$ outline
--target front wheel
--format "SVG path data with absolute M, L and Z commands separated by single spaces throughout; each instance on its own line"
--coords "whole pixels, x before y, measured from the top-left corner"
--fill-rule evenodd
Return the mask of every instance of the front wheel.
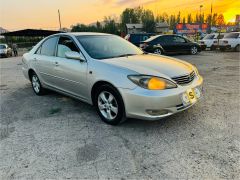
M 196 55 L 198 52 L 198 48 L 196 46 L 192 46 L 194 47 L 191 47 L 190 53 L 193 55 Z
M 120 94 L 115 88 L 110 85 L 102 85 L 97 91 L 95 95 L 95 101 L 94 103 L 98 113 L 102 120 L 106 123 L 112 125 L 116 125 L 122 122 L 126 119 L 125 114 L 125 109 L 124 104 L 122 98 Z

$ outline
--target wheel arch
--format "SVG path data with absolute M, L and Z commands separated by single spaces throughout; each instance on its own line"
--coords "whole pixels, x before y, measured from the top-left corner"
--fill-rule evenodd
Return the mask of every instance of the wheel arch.
M 164 48 L 160 45 L 155 45 L 154 47 L 153 45 L 153 50 L 158 49 L 160 49 L 164 54 L 165 52 Z
M 28 76 L 30 81 L 31 81 L 31 77 L 35 72 L 31 67 L 28 71 Z
M 120 94 L 124 104 L 124 101 L 122 95 L 118 89 L 111 83 L 107 81 L 102 80 L 98 80 L 100 81 L 95 82 L 91 89 L 91 101 L 94 106 L 94 102 L 95 94 L 96 93 L 98 88 L 101 86 L 105 85 L 109 85 L 113 87 L 119 94 L 119 96 Z

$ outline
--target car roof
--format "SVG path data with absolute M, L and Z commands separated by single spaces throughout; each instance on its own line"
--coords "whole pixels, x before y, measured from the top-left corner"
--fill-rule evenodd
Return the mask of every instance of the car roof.
M 97 36 L 106 35 L 104 36 L 109 35 L 113 35 L 111 34 L 104 33 L 92 32 L 68 32 L 64 33 L 59 33 L 54 35 L 66 35 L 81 36 L 94 36 L 99 35 Z

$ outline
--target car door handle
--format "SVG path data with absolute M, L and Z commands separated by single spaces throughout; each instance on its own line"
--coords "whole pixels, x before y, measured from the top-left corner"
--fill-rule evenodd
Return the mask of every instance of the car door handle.
M 57 62 L 55 62 L 55 66 L 59 66 L 59 63 Z

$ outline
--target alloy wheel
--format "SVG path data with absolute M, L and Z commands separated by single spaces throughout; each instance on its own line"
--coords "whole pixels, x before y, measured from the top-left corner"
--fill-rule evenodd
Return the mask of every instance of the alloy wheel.
M 40 92 L 40 85 L 41 87 L 40 82 L 37 76 L 35 75 L 33 75 L 32 78 L 32 85 L 35 92 L 38 93 Z
M 161 55 L 162 53 L 160 49 L 155 49 L 154 53 L 157 54 Z
M 117 102 L 115 98 L 110 92 L 104 91 L 100 93 L 98 97 L 98 107 L 100 112 L 104 118 L 105 118 L 110 121 L 115 119 L 117 117 L 118 113 L 118 106 Z
M 191 54 L 194 54 L 192 55 L 197 54 L 198 50 L 197 47 L 193 46 L 191 49 Z

